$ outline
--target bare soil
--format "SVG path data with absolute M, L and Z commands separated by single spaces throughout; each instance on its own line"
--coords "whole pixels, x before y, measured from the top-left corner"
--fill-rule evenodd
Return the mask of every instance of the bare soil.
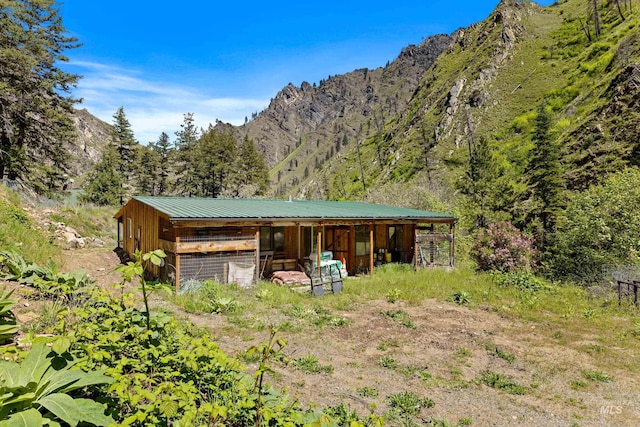
M 275 386 L 284 388 L 305 407 L 319 408 L 343 402 L 362 415 L 368 414 L 373 406 L 376 414 L 381 415 L 389 408 L 387 396 L 405 391 L 433 399 L 435 407 L 422 410 L 416 421 L 420 425 L 431 417 L 444 418 L 453 423 L 462 418 L 470 418 L 473 426 L 640 426 L 640 376 L 634 372 L 597 367 L 595 359 L 587 352 L 576 350 L 580 344 L 597 343 L 597 339 L 586 331 L 569 345 L 554 337 L 559 336 L 558 325 L 526 322 L 503 317 L 488 308 L 469 308 L 451 303 L 429 299 L 416 306 L 374 300 L 333 314 L 350 320 L 347 325 L 332 327 L 301 326 L 301 332 L 278 332 L 288 343 L 283 352 L 292 360 L 308 354 L 316 356 L 320 364 L 333 367 L 332 373 L 307 374 L 289 365 L 274 363 L 276 372 L 270 379 Z M 240 355 L 247 349 L 268 339 L 270 331 L 243 328 L 229 322 L 226 316 L 188 314 L 164 301 L 156 299 L 154 304 L 165 306 L 177 315 L 209 329 L 221 348 L 230 355 Z M 65 251 L 65 271 L 83 267 L 100 286 L 107 287 L 121 280 L 113 270 L 119 263 L 118 257 L 108 248 L 88 248 Z M 481 384 L 477 379 L 486 370 L 509 376 L 526 390 L 525 395 L 515 395 Z M 400 309 L 406 311 L 415 324 L 414 330 L 381 313 Z M 22 321 L 27 321 L 38 313 L 31 300 L 22 298 L 19 313 Z M 614 378 L 610 383 L 585 379 L 584 371 L 602 371 Z M 381 366 L 380 361 L 383 357 L 394 359 L 398 364 L 394 369 Z M 511 363 L 495 354 L 495 347 L 515 357 Z M 638 348 L 624 351 L 625 357 L 638 360 Z M 364 387 L 377 391 L 377 397 L 362 396 Z M 277 309 L 269 313 L 275 324 L 282 315 Z M 246 370 L 251 373 L 257 365 L 249 363 Z

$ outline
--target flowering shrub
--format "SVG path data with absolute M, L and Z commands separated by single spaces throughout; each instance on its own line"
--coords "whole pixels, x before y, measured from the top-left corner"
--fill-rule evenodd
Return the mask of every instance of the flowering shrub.
M 533 266 L 536 255 L 536 251 L 533 246 L 533 238 L 521 232 L 509 222 L 504 221 L 491 224 L 487 229 L 479 232 L 470 250 L 471 256 L 477 264 L 478 269 L 482 271 L 489 271 L 494 270 L 502 272 L 521 271 L 525 271 L 530 270 Z

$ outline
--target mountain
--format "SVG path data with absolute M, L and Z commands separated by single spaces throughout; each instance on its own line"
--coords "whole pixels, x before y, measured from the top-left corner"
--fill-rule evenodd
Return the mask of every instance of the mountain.
M 102 152 L 104 147 L 111 139 L 112 126 L 94 116 L 85 109 L 80 110 L 76 109 L 72 118 L 76 129 L 76 139 L 66 142 L 66 149 L 69 154 L 68 171 L 68 175 L 75 178 L 83 175 L 94 164 L 101 158 Z
M 640 41 L 637 2 L 597 2 L 600 34 L 596 35 L 591 1 L 565 0 L 544 8 L 530 1 L 502 0 L 487 19 L 450 35 L 432 36 L 419 45 L 406 47 L 392 64 L 373 70 L 363 69 L 322 80 L 317 87 L 304 83 L 299 87 L 290 84 L 277 94 L 266 110 L 244 125 L 233 129 L 239 135 L 249 135 L 266 155 L 278 193 L 315 198 L 364 198 L 388 183 L 403 183 L 416 188 L 427 188 L 442 195 L 452 195 L 467 171 L 470 150 L 478 139 L 485 138 L 500 169 L 499 183 L 515 204 L 522 193 L 522 173 L 526 169 L 537 110 L 544 102 L 553 113 L 553 135 L 562 147 L 562 158 L 567 190 L 583 189 L 627 165 L 640 165 L 639 93 Z
M 371 70 L 365 68 L 341 75 L 330 76 L 316 85 L 303 82 L 300 87 L 290 84 L 284 88 L 271 100 L 270 105 L 254 119 L 239 127 L 218 123 L 218 127 L 232 128 L 240 140 L 246 135 L 254 141 L 260 151 L 264 153 L 271 172 L 272 180 L 277 184 L 280 194 L 306 180 L 343 149 L 352 145 L 354 141 L 382 131 L 385 122 L 403 111 L 419 83 L 424 73 L 453 39 L 446 35 L 436 35 L 428 38 L 418 45 L 410 45 L 402 50 L 398 57 L 384 67 Z

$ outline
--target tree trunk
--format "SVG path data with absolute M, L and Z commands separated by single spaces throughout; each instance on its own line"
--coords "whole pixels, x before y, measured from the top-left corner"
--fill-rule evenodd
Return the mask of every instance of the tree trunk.
M 599 15 L 598 4 L 597 0 L 592 0 L 593 10 L 593 15 L 595 31 L 595 35 L 598 36 L 601 34 L 601 27 Z

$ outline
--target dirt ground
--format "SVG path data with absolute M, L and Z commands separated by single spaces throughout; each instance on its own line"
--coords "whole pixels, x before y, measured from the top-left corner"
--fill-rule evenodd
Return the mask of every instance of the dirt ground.
M 416 307 L 380 301 L 373 301 L 332 314 L 349 319 L 348 325 L 319 328 L 303 328 L 304 334 L 282 331 L 277 336 L 288 340 L 284 352 L 291 360 L 309 354 L 317 357 L 321 365 L 331 365 L 332 373 L 308 374 L 289 366 L 275 364 L 276 372 L 270 380 L 277 386 L 283 387 L 305 407 L 319 408 L 343 402 L 362 415 L 369 413 L 374 403 L 377 416 L 389 409 L 387 398 L 390 394 L 406 391 L 434 400 L 435 407 L 422 410 L 416 421 L 419 425 L 432 416 L 454 423 L 463 418 L 469 418 L 475 426 L 640 426 L 640 378 L 637 374 L 619 370 L 596 368 L 590 354 L 560 344 L 553 337 L 555 326 L 539 323 L 528 323 L 502 317 L 489 309 L 472 309 L 447 302 L 427 300 Z M 253 345 L 265 342 L 268 338 L 268 330 L 257 331 L 231 324 L 224 315 L 189 315 L 169 305 L 173 312 L 209 329 L 221 348 L 231 355 L 238 355 Z M 119 281 L 119 275 L 112 271 L 119 263 L 117 256 L 108 248 L 89 248 L 65 251 L 65 271 L 83 267 L 99 286 L 108 286 Z M 488 370 L 511 376 L 516 383 L 525 387 L 525 395 L 515 395 L 480 384 L 476 380 L 481 373 Z M 416 325 L 414 330 L 384 315 L 383 310 L 405 310 Z M 604 371 L 614 379 L 610 382 L 586 381 L 583 372 L 591 370 Z M 26 299 L 20 301 L 22 322 L 38 312 Z M 515 356 L 512 363 L 496 355 L 495 348 Z M 397 365 L 394 369 L 381 366 L 381 358 L 394 359 Z M 586 332 L 580 339 L 586 343 L 598 341 Z M 377 396 L 361 392 L 365 388 L 377 391 Z M 281 313 L 275 310 L 271 313 L 275 322 Z M 637 358 L 639 353 L 628 351 L 627 357 Z M 257 367 L 249 362 L 246 369 L 251 372 Z M 584 384 L 579 387 L 571 387 L 578 379 Z M 155 304 L 168 306 L 166 302 L 157 299 Z

